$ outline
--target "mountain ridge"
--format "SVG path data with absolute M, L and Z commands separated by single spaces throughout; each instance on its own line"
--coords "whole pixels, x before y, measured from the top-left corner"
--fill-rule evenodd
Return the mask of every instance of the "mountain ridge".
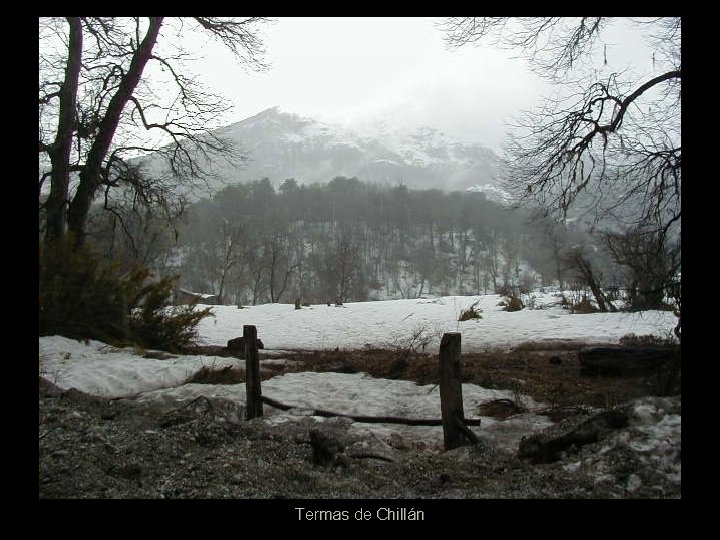
M 394 128 L 383 122 L 361 127 L 348 124 L 328 123 L 284 111 L 276 106 L 264 110 L 253 116 L 214 130 L 214 134 L 230 142 L 244 159 L 235 163 L 223 162 L 203 163 L 216 175 L 219 189 L 229 184 L 242 183 L 268 178 L 276 186 L 291 177 L 301 184 L 326 183 L 339 176 L 356 177 L 363 181 L 385 184 L 403 184 L 412 189 L 440 189 L 446 191 L 463 191 L 474 186 L 492 186 L 499 188 L 500 161 L 493 151 L 479 143 L 463 142 L 449 137 L 439 130 L 428 126 L 412 129 Z

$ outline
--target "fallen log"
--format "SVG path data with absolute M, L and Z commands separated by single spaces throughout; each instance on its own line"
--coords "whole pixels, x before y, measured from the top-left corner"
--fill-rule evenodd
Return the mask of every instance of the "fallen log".
M 625 408 L 618 408 L 600 412 L 583 421 L 564 432 L 558 433 L 548 433 L 544 432 L 527 437 L 523 437 L 519 445 L 518 458 L 523 459 L 529 459 L 532 464 L 550 463 L 560 460 L 563 453 L 572 447 L 579 448 L 584 445 L 597 442 L 614 430 L 628 427 L 630 411 Z
M 365 423 L 381 423 L 396 424 L 416 426 L 443 426 L 442 419 L 425 419 L 405 418 L 389 416 L 372 416 L 352 415 L 334 412 L 318 409 L 314 409 L 310 411 L 312 416 L 331 417 L 339 417 L 348 418 L 356 422 Z M 263 395 L 261 398 L 263 402 L 275 408 L 286 411 L 300 407 L 287 405 Z M 481 423 L 481 419 L 470 419 L 463 419 L 465 425 L 470 426 L 479 426 Z
M 653 373 L 666 369 L 674 362 L 679 362 L 680 354 L 680 347 L 646 347 L 599 346 L 582 348 L 577 352 L 581 368 L 581 375 L 588 376 L 608 375 L 610 376 L 637 375 Z

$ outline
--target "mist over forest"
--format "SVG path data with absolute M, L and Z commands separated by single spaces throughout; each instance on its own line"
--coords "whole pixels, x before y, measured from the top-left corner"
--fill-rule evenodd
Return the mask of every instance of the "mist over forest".
M 101 337 L 132 335 L 127 322 L 143 316 L 142 329 L 154 333 L 168 303 L 183 304 L 190 300 L 240 306 L 267 303 L 336 303 L 420 297 L 424 295 L 502 294 L 513 298 L 544 286 L 574 291 L 576 304 L 603 311 L 680 308 L 681 150 L 680 125 L 680 18 L 443 18 L 433 25 L 448 51 L 464 52 L 483 45 L 518 51 L 532 73 L 552 84 L 556 92 L 538 97 L 537 106 L 517 111 L 500 157 L 479 142 L 453 139 L 433 125 L 399 126 L 391 110 L 379 123 L 368 117 L 354 127 L 325 123 L 272 106 L 238 122 L 222 124 L 229 102 L 197 78 L 184 59 L 197 43 L 183 39 L 189 27 L 220 41 L 249 72 L 267 70 L 262 30 L 267 18 L 48 18 L 40 19 L 39 186 L 42 332 L 86 336 L 102 325 Z M 634 48 L 638 69 L 625 69 L 623 56 L 610 40 L 623 35 Z M 471 123 L 482 124 L 490 113 L 471 108 Z M 452 111 L 439 108 L 437 123 Z M 108 318 L 100 325 L 98 312 L 104 309 Z M 643 33 L 646 47 L 633 40 Z
M 478 144 L 460 143 L 431 127 L 407 131 L 386 126 L 364 131 L 318 122 L 274 107 L 212 133 L 236 151 L 215 160 L 199 153 L 191 154 L 194 163 L 211 171 L 200 190 L 173 189 L 171 198 L 148 199 L 145 208 L 124 190 L 95 204 L 88 220 L 87 239 L 108 260 L 118 260 L 128 271 L 135 264 L 147 265 L 157 277 L 175 279 L 173 301 L 180 304 L 194 298 L 204 303 L 242 306 L 269 303 L 337 303 L 421 297 L 425 295 L 526 294 L 541 286 L 573 290 L 576 303 L 589 296 L 601 311 L 615 309 L 611 299 L 624 298 L 632 309 L 665 308 L 665 282 L 675 274 L 680 251 L 655 235 L 616 225 L 619 214 L 634 215 L 642 210 L 636 201 L 611 188 L 601 195 L 612 203 L 613 213 L 599 211 L 599 198 L 583 193 L 576 195 L 574 208 L 561 219 L 517 195 L 521 182 L 502 181 L 507 166 L 492 151 Z M 155 156 L 133 164 L 141 177 L 174 179 L 178 173 Z
M 90 236 L 101 240 L 109 257 L 125 251 L 129 264 L 135 252 L 162 275 L 179 274 L 178 286 L 189 291 L 215 295 L 218 303 L 248 305 L 272 302 L 340 302 L 419 297 L 423 295 L 480 294 L 514 290 L 527 292 L 537 287 L 579 285 L 581 278 L 566 265 L 565 256 L 572 246 L 591 245 L 593 240 L 576 224 L 560 225 L 522 209 L 516 209 L 491 201 L 481 192 L 445 192 L 438 189 L 413 190 L 400 183 L 391 187 L 339 176 L 323 184 L 300 185 L 293 179 L 284 180 L 276 189 L 268 178 L 226 187 L 212 197 L 192 203 L 175 230 L 159 220 L 135 224 L 146 231 L 132 247 L 123 243 L 124 235 L 116 229 L 113 237 L 112 223 L 99 211 Z M 618 268 L 608 267 L 603 273 L 604 280 L 619 280 Z M 586 247 L 589 258 L 596 260 L 594 248 Z

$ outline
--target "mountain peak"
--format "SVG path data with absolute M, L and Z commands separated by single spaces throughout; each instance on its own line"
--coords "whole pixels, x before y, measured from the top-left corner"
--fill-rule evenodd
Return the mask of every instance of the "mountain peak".
M 318 123 L 317 121 L 311 118 L 305 117 L 295 113 L 286 111 L 279 106 L 273 106 L 263 110 L 256 114 L 241 121 L 242 122 L 264 120 L 270 120 L 274 121 L 276 120 L 307 124 Z
M 493 152 L 478 143 L 468 143 L 454 140 L 433 127 L 406 129 L 385 123 L 378 124 L 374 130 L 370 125 L 362 126 L 330 124 L 284 111 L 279 106 L 273 106 L 243 120 L 219 129 L 215 133 L 234 144 L 248 159 L 242 165 L 230 164 L 226 167 L 218 162 L 209 164 L 224 182 L 247 182 L 267 177 L 278 186 L 286 178 L 294 178 L 300 183 L 327 183 L 337 176 L 356 177 L 364 181 L 386 184 L 401 182 L 415 189 L 466 190 L 470 185 L 497 184 L 499 161 Z
M 279 106 L 272 106 L 246 119 L 248 120 L 271 117 L 279 117 L 286 116 L 299 117 L 297 115 L 283 111 Z

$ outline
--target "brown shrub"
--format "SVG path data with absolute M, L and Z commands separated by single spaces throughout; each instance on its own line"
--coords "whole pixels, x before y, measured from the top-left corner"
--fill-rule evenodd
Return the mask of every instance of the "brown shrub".
M 461 312 L 460 317 L 459 315 L 458 321 L 461 322 L 474 319 L 482 319 L 481 313 L 481 309 L 477 308 L 478 300 L 470 306 Z
M 227 366 L 219 369 L 208 366 L 204 366 L 185 382 L 187 383 L 208 384 L 237 384 L 245 381 L 245 370 L 231 366 Z
M 513 293 L 510 297 L 509 295 L 504 311 L 513 312 L 522 310 L 525 306 L 521 298 L 517 295 Z
M 599 311 L 599 309 L 592 305 L 590 301 L 587 296 L 583 296 L 581 301 L 572 306 L 572 312 L 576 314 L 584 314 L 595 313 Z

